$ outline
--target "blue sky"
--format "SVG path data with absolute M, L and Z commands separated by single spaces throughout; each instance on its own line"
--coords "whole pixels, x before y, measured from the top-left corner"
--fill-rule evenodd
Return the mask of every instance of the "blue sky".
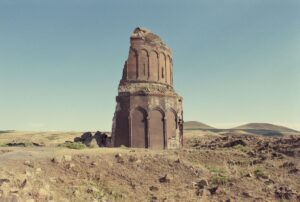
M 226 128 L 249 122 L 266 122 L 279 124 L 300 129 L 300 0 L 253 0 L 249 1 L 231 0 L 197 0 L 191 1 L 157 0 L 147 1 L 135 0 L 131 1 L 111 0 L 0 0 L 0 129 L 33 130 L 110 130 L 116 103 L 115 98 L 124 62 L 128 58 L 129 36 L 135 27 L 144 26 L 161 36 L 173 51 L 175 89 L 184 97 L 184 120 L 197 120 L 218 127 Z

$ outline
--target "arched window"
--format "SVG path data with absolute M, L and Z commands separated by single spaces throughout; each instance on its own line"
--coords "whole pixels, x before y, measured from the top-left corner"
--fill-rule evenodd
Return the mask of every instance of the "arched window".
M 163 79 L 164 77 L 164 67 L 162 67 L 162 73 L 161 74 Z

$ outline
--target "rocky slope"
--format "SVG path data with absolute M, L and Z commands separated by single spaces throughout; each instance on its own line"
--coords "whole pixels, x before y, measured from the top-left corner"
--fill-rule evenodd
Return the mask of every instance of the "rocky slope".
M 88 148 L 77 150 L 58 147 L 52 144 L 41 147 L 32 146 L 26 147 L 0 147 L 0 201 L 149 201 L 296 201 L 300 201 L 300 138 L 296 136 L 282 137 L 266 137 L 247 135 L 230 135 L 224 136 L 216 134 L 201 132 L 197 133 L 185 133 L 185 148 L 174 150 L 156 150 L 121 148 Z

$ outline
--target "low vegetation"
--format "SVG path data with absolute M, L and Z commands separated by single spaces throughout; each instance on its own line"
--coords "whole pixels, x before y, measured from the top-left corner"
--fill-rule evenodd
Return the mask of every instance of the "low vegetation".
M 233 148 L 241 151 L 246 153 L 247 152 L 250 150 L 246 149 L 248 148 L 242 145 L 239 144 L 233 147 Z
M 208 170 L 211 172 L 212 176 L 210 180 L 213 185 L 226 185 L 230 180 L 229 174 L 224 168 L 220 167 L 208 167 Z
M 211 131 L 200 134 L 192 131 L 184 136 L 184 148 L 175 150 L 160 150 L 123 148 L 99 148 L 89 149 L 82 143 L 70 141 L 77 136 L 64 133 L 55 133 L 59 139 L 52 140 L 47 136 L 54 136 L 53 132 L 38 136 L 34 139 L 30 136 L 22 135 L 22 142 L 30 139 L 35 144 L 45 142 L 45 146 L 39 149 L 36 145 L 26 148 L 20 147 L 0 148 L 0 201 L 110 201 L 114 202 L 123 201 L 243 201 L 299 201 L 300 197 L 300 136 L 277 138 L 233 134 L 235 135 L 214 135 Z M 5 137 L 0 135 L 0 144 L 20 140 L 17 136 Z M 61 147 L 71 149 L 54 149 L 59 143 Z
M 2 143 L 1 142 L 0 147 L 31 147 L 36 146 L 31 142 L 19 142 L 17 143 Z
M 257 178 L 267 178 L 269 177 L 265 174 L 265 170 L 264 172 L 261 168 L 259 168 L 255 170 L 254 173 Z

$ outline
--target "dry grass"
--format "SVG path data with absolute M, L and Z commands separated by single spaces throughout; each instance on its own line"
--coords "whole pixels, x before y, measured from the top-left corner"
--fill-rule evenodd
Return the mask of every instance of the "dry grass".
M 201 147 L 201 145 L 209 145 L 214 139 L 218 143 L 223 143 L 218 138 L 223 136 L 209 132 L 198 133 L 194 131 L 185 135 L 185 147 L 178 150 L 155 150 L 124 148 L 79 148 L 73 144 L 69 147 L 56 147 L 68 140 L 72 140 L 78 133 L 25 133 L 15 132 L 10 134 L 0 134 L 0 143 L 6 144 L 13 141 L 45 142 L 46 147 L 0 147 L 0 184 L 2 179 L 7 179 L 0 187 L 0 200 L 16 196 L 21 202 L 31 198 L 37 201 L 159 201 L 217 201 L 231 199 L 231 201 L 274 201 L 278 200 L 274 194 L 277 186 L 289 187 L 297 193 L 292 200 L 296 200 L 300 186 L 300 176 L 296 173 L 288 173 L 293 168 L 283 168 L 282 165 L 286 162 L 290 162 L 299 169 L 299 158 L 286 156 L 282 158 L 272 157 L 272 152 L 265 152 L 266 159 L 253 164 L 254 160 L 260 160 L 259 156 L 249 157 L 248 152 L 256 149 L 252 145 L 242 146 L 236 146 L 229 148 L 215 148 Z M 212 194 L 208 190 L 205 196 L 195 184 L 204 179 L 208 181 L 207 189 L 217 188 L 216 192 Z M 168 174 L 170 180 L 165 183 L 160 182 L 160 178 Z M 66 161 L 64 156 L 70 156 L 71 160 Z M 197 143 L 198 147 L 192 147 Z

